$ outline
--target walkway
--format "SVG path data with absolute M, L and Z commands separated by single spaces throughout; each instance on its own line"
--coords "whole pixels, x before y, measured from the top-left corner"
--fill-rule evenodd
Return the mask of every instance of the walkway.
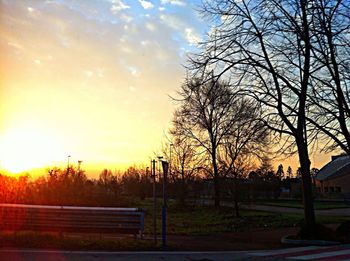
M 323 247 L 319 247 L 313 246 L 283 249 L 268 251 L 263 251 L 246 254 L 249 256 L 254 257 L 252 260 L 260 259 L 261 258 L 265 260 L 326 260 L 350 260 L 350 245 L 338 245 L 340 246 Z
M 298 214 L 303 214 L 303 209 L 297 208 L 293 208 L 274 206 L 262 205 L 254 204 L 251 204 L 247 205 L 242 205 L 241 207 L 245 209 L 254 210 L 264 211 L 269 212 L 285 213 Z M 333 209 L 315 210 L 316 215 L 329 216 L 350 216 L 350 208 L 336 208 L 338 209 Z M 227 206 L 231 206 L 233 205 L 226 202 L 222 204 Z

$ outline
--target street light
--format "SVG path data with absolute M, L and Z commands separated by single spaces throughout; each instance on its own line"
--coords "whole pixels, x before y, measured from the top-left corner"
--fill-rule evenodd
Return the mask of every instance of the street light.
M 78 174 L 80 174 L 80 169 L 82 161 L 83 160 L 78 160 Z
M 157 156 L 158 160 L 158 179 L 160 182 L 161 174 L 161 169 L 160 165 L 163 158 L 163 156 Z
M 67 164 L 67 169 L 69 169 L 70 159 L 71 156 L 69 154 L 68 156 L 67 159 L 68 157 Z
M 169 165 L 169 173 L 171 177 L 171 173 L 172 161 L 172 148 L 174 145 L 172 142 L 170 145 L 170 150 Z

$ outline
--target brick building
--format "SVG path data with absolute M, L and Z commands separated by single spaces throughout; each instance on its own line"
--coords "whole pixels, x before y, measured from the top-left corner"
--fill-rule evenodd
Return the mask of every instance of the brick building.
M 324 197 L 331 197 L 329 198 L 335 197 L 340 198 L 338 197 L 343 197 L 350 198 L 350 157 L 346 155 L 341 155 L 339 156 L 333 156 L 332 161 L 327 164 L 322 168 L 320 170 L 316 176 L 315 179 L 317 190 L 320 195 Z

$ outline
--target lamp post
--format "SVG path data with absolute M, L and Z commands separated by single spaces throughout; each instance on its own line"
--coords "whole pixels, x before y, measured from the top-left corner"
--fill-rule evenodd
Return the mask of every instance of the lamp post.
M 162 159 L 163 159 L 163 156 L 157 156 L 158 160 L 158 176 L 159 174 L 158 179 L 162 178 L 161 177 L 161 167 L 160 167 Z M 158 181 L 160 181 L 159 179 Z
M 67 160 L 67 176 L 69 174 L 69 170 L 70 166 L 69 167 L 70 163 L 70 157 L 72 156 L 68 155 Z
M 153 228 L 154 244 L 157 245 L 157 241 L 156 224 L 156 173 L 155 169 L 156 165 L 156 160 L 152 160 L 151 163 L 151 173 L 153 180 Z
M 174 145 L 172 142 L 170 145 L 170 150 L 169 165 L 169 173 L 171 177 L 171 173 L 172 161 L 172 148 Z
M 78 160 L 78 174 L 80 174 L 80 169 L 82 161 L 83 160 Z
M 162 216 L 162 247 L 165 248 L 166 248 L 166 218 L 167 200 L 167 176 L 169 167 L 169 163 L 165 161 L 161 161 L 162 165 L 163 173 L 163 197 Z

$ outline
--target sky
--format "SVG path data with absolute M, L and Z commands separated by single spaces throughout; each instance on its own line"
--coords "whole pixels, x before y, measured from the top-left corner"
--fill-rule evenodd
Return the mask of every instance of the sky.
M 195 49 L 195 45 L 205 33 L 205 25 L 195 10 L 199 2 L 180 0 L 159 0 L 155 1 L 135 0 L 77 0 L 73 1 L 57 0 L 42 1 L 38 0 L 29 1 L 3 0 L 0 4 L 0 49 L 1 53 L 0 70 L 0 93 L 1 97 L 0 126 L 0 168 L 13 172 L 49 166 L 66 166 L 69 154 L 72 164 L 82 159 L 84 168 L 123 168 L 129 165 L 147 162 L 159 148 L 171 120 L 174 104 L 169 96 L 173 95 L 182 83 L 185 73 L 184 66 L 187 53 Z
M 169 96 L 173 96 L 179 88 L 184 78 L 187 53 L 196 51 L 196 45 L 208 30 L 207 25 L 196 11 L 201 1 L 171 0 L 30 0 L 25 1 L 9 0 L 0 0 L 0 144 L 0 170 L 16 173 L 29 170 L 57 166 L 63 168 L 67 165 L 69 155 L 70 164 L 76 164 L 78 160 L 83 160 L 82 167 L 88 171 L 99 171 L 103 168 L 122 169 L 135 164 L 147 164 L 152 156 L 159 150 L 165 134 L 170 124 L 175 105 Z M 291 159 L 287 164 L 293 165 L 295 160 Z

